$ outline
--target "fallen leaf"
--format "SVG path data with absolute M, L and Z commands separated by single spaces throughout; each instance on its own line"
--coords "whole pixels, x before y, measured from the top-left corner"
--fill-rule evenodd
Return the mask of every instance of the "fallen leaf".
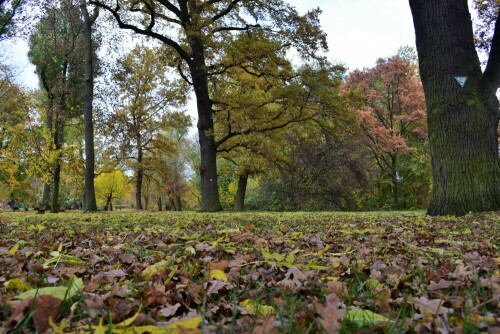
M 202 320 L 203 319 L 199 316 L 194 316 L 196 317 L 192 317 L 179 320 L 167 326 L 166 329 L 176 329 L 193 330 L 197 328 L 201 324 Z
M 32 316 L 33 321 L 38 333 L 43 333 L 47 331 L 51 327 L 48 320 L 53 319 L 53 320 L 57 317 L 62 300 L 58 298 L 53 297 L 49 295 L 42 295 L 36 299 L 34 312 Z
M 274 329 L 275 316 L 270 315 L 272 316 L 269 316 L 265 319 L 264 320 L 262 324 L 260 324 L 253 329 L 251 333 L 254 334 L 273 334 L 277 332 Z
M 8 253 L 6 254 L 13 255 L 18 251 L 19 247 L 19 243 L 16 243 L 15 245 L 10 248 L 7 252 Z
M 164 260 L 149 266 L 144 269 L 141 274 L 141 278 L 144 280 L 148 280 L 152 277 L 161 273 L 165 272 L 166 270 L 169 266 L 170 262 Z
M 338 332 L 341 328 L 341 323 L 338 321 L 345 316 L 346 312 L 345 306 L 339 298 L 334 292 L 326 296 L 326 301 L 325 306 L 318 302 L 315 303 L 316 311 L 321 318 L 320 323 L 323 327 L 327 333 L 334 333 Z
M 438 299 L 429 300 L 425 297 L 411 297 L 407 299 L 411 303 L 420 311 L 420 313 L 425 315 L 430 316 L 445 314 L 449 312 L 448 308 L 442 306 L 444 300 Z
M 446 281 L 442 279 L 437 283 L 436 283 L 432 281 L 431 282 L 428 286 L 428 291 L 432 291 L 446 289 L 450 287 L 453 283 L 452 281 Z
M 227 260 L 223 260 L 219 262 L 213 262 L 209 263 L 208 268 L 210 270 L 219 270 L 224 271 L 229 265 L 229 261 Z
M 168 318 L 169 317 L 174 316 L 177 310 L 181 305 L 180 303 L 176 303 L 175 305 L 171 305 L 167 307 L 160 309 L 158 312 L 163 315 L 163 316 Z
M 211 270 L 209 275 L 211 279 L 219 280 L 225 282 L 229 281 L 226 275 L 223 271 L 215 269 L 216 270 Z
M 241 306 L 245 309 L 252 314 L 255 314 L 261 316 L 267 316 L 271 314 L 275 314 L 277 312 L 276 311 L 274 307 L 259 303 L 255 301 L 250 299 L 247 299 L 241 302 L 240 303 L 240 307 Z
M 62 300 L 71 298 L 79 293 L 83 290 L 83 282 L 81 278 L 73 277 L 67 286 L 45 287 L 44 288 L 32 289 L 18 295 L 14 298 L 22 300 L 28 298 L 33 298 L 36 296 L 48 295 Z
M 380 323 L 390 322 L 390 319 L 383 316 L 375 313 L 369 310 L 359 309 L 351 309 L 346 313 L 345 318 L 347 320 L 355 323 L 359 326 L 372 326 L 376 325 Z
M 210 295 L 218 293 L 218 291 L 228 286 L 228 284 L 223 281 L 219 280 L 213 280 L 206 283 L 204 284 L 209 285 L 209 286 L 207 290 L 207 295 Z
M 114 269 L 116 270 L 111 270 L 103 273 L 105 276 L 113 279 L 119 277 L 125 277 L 126 275 L 126 273 L 121 269 Z
M 7 291 L 16 290 L 23 292 L 27 291 L 31 289 L 31 287 L 20 280 L 19 278 L 16 278 L 5 282 L 4 285 L 4 286 Z
M 307 276 L 303 273 L 296 267 L 291 267 L 293 268 L 288 269 L 284 279 L 278 282 L 278 284 L 283 285 L 290 288 L 293 288 L 302 286 L 302 281 L 306 280 Z

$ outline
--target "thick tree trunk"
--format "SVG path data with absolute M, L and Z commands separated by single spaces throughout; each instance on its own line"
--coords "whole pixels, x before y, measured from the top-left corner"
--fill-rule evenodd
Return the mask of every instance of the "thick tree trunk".
M 219 198 L 217 175 L 217 165 L 216 160 L 217 148 L 215 144 L 212 102 L 209 96 L 209 92 L 207 76 L 205 72 L 205 64 L 204 51 L 202 42 L 195 39 L 192 43 L 193 55 L 193 62 L 191 66 L 192 79 L 197 103 L 198 117 L 198 121 L 197 125 L 198 129 L 201 158 L 200 175 L 201 179 L 201 190 L 202 196 L 201 211 L 206 212 L 212 212 L 221 211 L 222 207 Z
M 80 6 L 84 19 L 83 37 L 84 45 L 84 80 L 85 84 L 84 89 L 84 121 L 85 143 L 85 182 L 84 211 L 88 212 L 97 211 L 94 183 L 95 164 L 94 143 L 93 114 L 93 91 L 94 87 L 93 76 L 92 45 L 92 32 L 91 27 L 97 16 L 97 9 L 90 18 L 85 0 L 80 0 Z
M 461 214 L 494 210 L 500 210 L 500 164 L 498 154 L 497 132 L 499 103 L 495 95 L 497 84 L 490 82 L 482 73 L 479 60 L 474 46 L 472 26 L 466 0 L 410 0 L 415 29 L 421 76 L 425 92 L 427 108 L 430 146 L 431 150 L 433 183 L 432 197 L 428 211 L 429 215 Z M 468 78 L 463 88 L 455 78 L 460 76 Z
M 234 205 L 234 211 L 244 211 L 244 202 L 246 191 L 248 179 L 248 174 L 246 173 L 244 174 L 239 176 L 238 183 L 237 191 L 236 193 Z

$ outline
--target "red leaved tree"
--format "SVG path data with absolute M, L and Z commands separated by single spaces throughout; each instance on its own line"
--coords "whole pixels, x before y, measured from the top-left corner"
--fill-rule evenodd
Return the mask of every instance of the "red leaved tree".
M 384 177 L 390 182 L 393 198 L 393 209 L 399 209 L 398 184 L 402 177 L 399 173 L 398 166 L 400 155 L 412 152 L 409 142 L 413 139 L 424 139 L 427 133 L 425 121 L 426 117 L 424 95 L 421 83 L 418 77 L 416 67 L 413 61 L 407 57 L 397 55 L 386 59 L 379 59 L 375 67 L 367 69 L 353 71 L 347 80 L 346 87 L 355 98 L 354 109 L 357 114 L 360 126 L 366 136 L 366 143 L 373 155 L 375 161 Z

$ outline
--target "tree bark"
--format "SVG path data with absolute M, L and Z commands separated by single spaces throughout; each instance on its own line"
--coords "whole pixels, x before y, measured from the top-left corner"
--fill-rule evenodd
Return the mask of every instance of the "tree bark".
M 162 197 L 160 197 L 162 196 L 158 197 L 158 202 L 157 200 L 158 207 L 158 211 L 162 211 L 163 210 L 162 205 Z
M 174 203 L 175 211 L 180 211 L 178 212 L 182 211 L 182 204 L 180 195 L 175 195 L 174 198 Z
M 234 211 L 244 211 L 244 202 L 246 191 L 248 179 L 248 174 L 246 173 L 244 174 L 239 176 L 238 183 L 237 191 L 236 193 L 234 205 Z
M 430 147 L 431 151 L 433 184 L 431 202 L 428 209 L 429 215 L 464 214 L 471 212 L 480 212 L 500 209 L 500 163 L 498 155 L 497 133 L 499 104 L 495 94 L 498 87 L 498 74 L 484 76 L 481 70 L 480 63 L 474 46 L 472 25 L 466 0 L 409 0 L 414 22 L 421 77 L 426 97 Z M 457 76 L 469 77 L 463 87 L 455 80 Z M 498 55 L 500 49 L 492 47 L 490 58 Z M 500 32 L 496 31 L 497 39 Z M 497 81 L 488 78 L 495 77 Z
M 59 205 L 59 195 L 61 176 L 61 157 L 58 155 L 55 165 L 53 177 L 52 194 L 52 198 L 51 213 L 58 213 L 60 208 Z M 60 116 L 56 114 L 56 120 L 55 125 L 56 123 L 54 134 L 54 141 L 56 152 L 60 153 L 62 148 L 63 138 L 64 125 L 61 120 L 57 120 Z
M 198 114 L 198 121 L 197 125 L 198 129 L 201 160 L 200 172 L 201 182 L 201 190 L 202 196 L 201 211 L 206 212 L 212 212 L 221 211 L 222 207 L 220 202 L 218 189 L 217 168 L 216 158 L 217 150 L 215 139 L 213 117 L 212 102 L 209 95 L 208 81 L 207 76 L 204 70 L 205 66 L 205 61 L 203 44 L 194 37 L 191 43 L 193 54 L 193 60 L 191 65 L 192 80 L 196 98 Z
M 42 204 L 40 208 L 40 209 L 45 210 L 47 210 L 49 207 L 50 200 L 51 186 L 50 184 L 44 184 L 42 198 Z
M 83 34 L 84 50 L 84 104 L 83 108 L 84 112 L 85 153 L 85 182 L 84 211 L 87 212 L 97 211 L 96 199 L 94 183 L 95 167 L 94 139 L 93 118 L 93 96 L 94 84 L 93 80 L 92 39 L 92 25 L 96 19 L 99 11 L 96 9 L 90 18 L 85 0 L 80 0 L 80 8 L 82 12 L 84 20 Z
M 52 94 L 50 94 L 50 91 L 48 87 L 45 87 L 46 90 L 48 94 L 48 100 L 46 120 L 46 127 L 50 132 L 53 128 L 53 100 L 54 98 Z M 51 185 L 50 183 L 49 183 L 44 184 L 42 199 L 42 207 L 39 209 L 45 210 L 49 209 L 50 205 Z M 43 77 L 42 80 L 43 82 Z
M 137 149 L 138 147 L 137 158 L 138 166 L 136 172 L 136 195 L 135 193 L 136 201 L 136 210 L 141 210 L 143 209 L 142 204 L 142 189 L 143 173 L 144 173 L 142 165 L 143 157 L 142 144 L 141 140 L 140 135 L 137 135 Z
M 393 210 L 399 210 L 399 204 L 398 183 L 399 181 L 397 177 L 397 155 L 392 155 L 391 158 L 391 181 L 392 185 L 393 205 Z

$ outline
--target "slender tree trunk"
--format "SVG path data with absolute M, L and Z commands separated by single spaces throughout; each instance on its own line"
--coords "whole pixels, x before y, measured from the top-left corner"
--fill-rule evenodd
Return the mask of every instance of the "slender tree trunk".
M 59 212 L 59 195 L 61 175 L 61 158 L 59 155 L 61 152 L 63 140 L 63 132 L 64 126 L 61 121 L 56 120 L 56 123 L 54 135 L 54 140 L 55 148 L 58 153 L 58 155 L 55 166 L 54 171 L 53 178 L 52 195 L 52 199 L 51 212 L 55 213 Z
M 182 204 L 180 195 L 175 195 L 174 197 L 174 201 L 175 211 L 182 211 Z
M 204 50 L 202 42 L 195 39 L 192 41 L 193 57 L 193 62 L 191 66 L 192 79 L 196 98 L 198 114 L 198 121 L 197 125 L 198 129 L 201 160 L 200 172 L 202 200 L 201 211 L 206 212 L 212 212 L 221 211 L 222 207 L 220 202 L 218 189 L 217 168 L 216 158 L 217 150 L 214 134 L 214 129 L 212 103 L 209 95 L 208 82 L 205 67 L 205 63 Z
M 248 173 L 239 176 L 238 183 L 237 191 L 236 193 L 234 205 L 234 211 L 244 211 L 244 202 L 246 191 L 248 179 Z
M 97 8 L 90 18 L 85 0 L 80 0 L 80 6 L 84 19 L 83 37 L 84 45 L 84 80 L 85 84 L 84 89 L 84 121 L 85 143 L 85 182 L 84 211 L 88 212 L 97 211 L 94 183 L 95 165 L 94 140 L 93 117 L 93 94 L 94 84 L 93 80 L 92 41 L 92 25 L 98 14 Z
M 142 146 L 140 135 L 138 135 L 137 138 L 138 153 L 137 158 L 138 166 L 136 172 L 136 195 L 135 193 L 136 201 L 136 210 L 141 210 L 143 209 L 142 204 L 142 189 L 143 173 L 144 173 L 142 164 L 143 158 Z
M 50 204 L 51 186 L 50 184 L 44 184 L 43 190 L 42 201 L 42 205 L 40 208 L 40 209 L 45 210 L 49 208 Z
M 500 210 L 500 163 L 498 155 L 497 132 L 499 104 L 495 93 L 498 86 L 498 73 L 500 45 L 498 39 L 490 54 L 490 58 L 495 57 L 496 61 L 488 65 L 483 76 L 473 41 L 473 30 L 466 0 L 409 0 L 415 28 L 420 71 L 426 98 L 432 166 L 433 186 L 431 202 L 428 211 L 429 215 L 462 214 L 494 210 Z M 463 87 L 455 80 L 457 76 L 468 77 Z M 500 37 L 496 31 L 496 39 Z
M 46 126 L 49 131 L 53 129 L 53 100 L 54 98 L 52 94 L 51 95 L 48 87 L 45 87 L 49 96 L 48 97 L 48 102 L 46 120 Z M 42 199 L 42 207 L 39 209 L 46 210 L 50 207 L 51 184 L 49 183 L 44 184 Z
M 145 210 L 148 210 L 149 202 L 149 196 L 144 196 Z
M 397 175 L 397 156 L 395 155 L 391 155 L 391 163 L 392 161 L 391 168 L 391 180 L 393 199 L 393 210 L 398 210 L 399 208 L 399 202 L 398 185 L 399 181 Z
M 163 210 L 162 205 L 162 197 L 160 197 L 162 196 L 158 197 L 158 203 L 157 201 L 158 205 L 158 211 L 162 211 Z

